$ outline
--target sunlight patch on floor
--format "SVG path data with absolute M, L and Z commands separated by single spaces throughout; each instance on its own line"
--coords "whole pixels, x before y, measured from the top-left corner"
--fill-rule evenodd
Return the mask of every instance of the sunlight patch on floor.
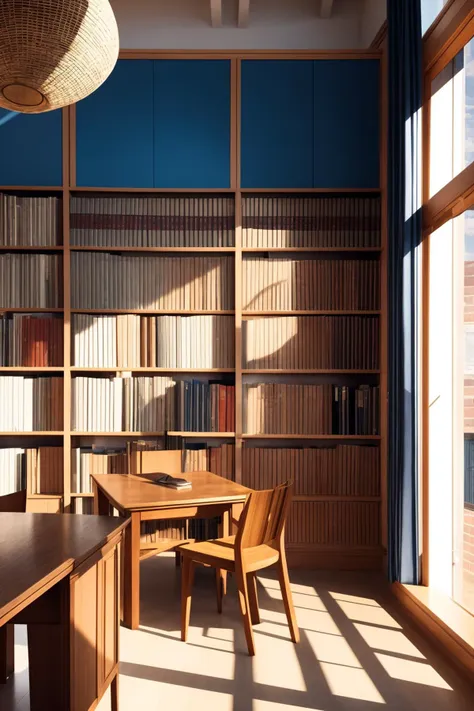
M 438 673 L 434 668 L 427 663 L 403 659 L 389 655 L 380 653 L 375 653 L 375 655 L 387 673 L 391 678 L 403 681 L 416 683 L 422 685 L 441 689 L 452 690 L 452 688 Z
M 364 604 L 342 601 L 337 600 L 337 603 L 341 608 L 344 613 L 350 620 L 362 622 L 368 622 L 374 625 L 380 625 L 391 628 L 401 629 L 400 624 L 387 612 L 383 608 L 370 606 Z
M 373 649 L 424 659 L 426 658 L 409 639 L 405 635 L 401 630 L 388 629 L 360 623 L 354 623 L 355 627 L 368 646 Z
M 327 662 L 357 668 L 362 668 L 360 663 L 356 655 L 347 641 L 341 636 L 330 635 L 309 631 L 304 632 L 316 657 L 319 662 Z
M 346 667 L 336 664 L 321 662 L 321 668 L 327 683 L 332 693 L 336 696 L 343 697 L 368 702 L 384 704 L 386 703 L 376 687 L 365 670 Z

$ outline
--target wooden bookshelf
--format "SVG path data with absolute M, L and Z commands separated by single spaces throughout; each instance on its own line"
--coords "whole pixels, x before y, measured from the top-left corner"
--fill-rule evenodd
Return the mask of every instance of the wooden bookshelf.
M 255 449 L 288 452 L 296 458 L 300 452 L 341 452 L 341 457 L 362 451 L 377 457 L 377 487 L 359 493 L 350 490 L 352 470 L 338 469 L 342 493 L 294 493 L 292 511 L 306 513 L 316 529 L 318 520 L 324 521 L 329 536 L 322 544 L 306 538 L 304 531 L 299 532 L 290 511 L 288 557 L 293 565 L 328 565 L 330 567 L 381 569 L 385 544 L 387 335 L 386 273 L 386 187 L 382 178 L 381 188 L 243 188 L 241 166 L 241 58 L 231 55 L 231 146 L 229 188 L 78 187 L 75 107 L 63 109 L 62 154 L 63 185 L 53 187 L 1 185 L 0 193 L 25 197 L 34 195 L 59 197 L 61 214 L 57 246 L 0 246 L 0 253 L 58 254 L 62 260 L 62 306 L 53 308 L 0 307 L 0 314 L 60 314 L 63 317 L 63 366 L 0 366 L 0 375 L 62 376 L 64 429 L 54 431 L 0 432 L 2 445 L 27 448 L 58 440 L 63 447 L 64 477 L 61 506 L 66 513 L 74 510 L 76 500 L 92 498 L 92 494 L 71 489 L 74 449 L 95 444 L 102 446 L 109 438 L 114 446 L 141 439 L 181 438 L 185 448 L 187 439 L 193 447 L 201 444 L 192 440 L 202 440 L 216 449 L 233 448 L 232 471 L 236 482 L 246 483 L 243 461 Z M 77 378 L 137 378 L 168 376 L 175 381 L 192 379 L 235 386 L 235 429 L 223 432 L 175 430 L 127 431 L 72 430 L 74 380 Z M 75 315 L 103 316 L 194 316 L 230 317 L 233 324 L 233 356 L 227 367 L 152 367 L 142 364 L 128 367 L 75 365 L 73 346 Z M 91 253 L 90 260 L 124 259 L 201 258 L 231 260 L 233 278 L 232 301 L 218 301 L 233 308 L 220 309 L 171 309 L 138 308 L 132 301 L 129 308 L 84 308 L 84 302 L 73 301 L 73 261 L 87 258 L 84 253 Z M 380 387 L 378 434 L 254 434 L 245 432 L 246 384 L 273 382 L 305 384 L 322 382 L 332 385 Z M 189 196 L 197 200 L 224 198 L 233 201 L 233 232 L 222 247 L 208 237 L 198 247 L 186 233 L 185 243 L 180 245 L 179 227 L 175 244 L 146 246 L 146 239 L 136 235 L 109 243 L 92 235 L 98 244 L 85 244 L 73 234 L 80 212 L 74 212 L 72 201 L 119 198 L 122 205 L 128 199 L 153 198 L 184 200 Z M 326 317 L 364 319 L 366 317 L 378 323 L 378 367 L 265 368 L 257 359 L 246 360 L 246 330 L 250 321 L 300 316 L 299 322 Z M 253 311 L 250 300 L 243 298 L 246 263 L 251 260 L 285 258 L 288 261 L 376 262 L 379 276 L 375 306 L 331 309 L 332 300 L 305 304 L 313 308 L 268 309 L 266 304 Z M 289 222 L 278 226 L 287 235 L 271 236 L 267 247 L 249 239 L 249 230 L 274 229 L 273 222 L 282 212 L 249 214 L 246 199 L 299 201 L 347 198 L 382 202 L 380 241 L 355 240 L 332 244 L 328 236 L 311 244 L 312 237 L 297 235 L 304 228 L 288 227 Z M 49 511 L 59 495 L 34 494 L 35 510 Z M 353 529 L 354 540 L 348 543 L 334 544 L 331 531 L 339 526 L 346 536 Z M 302 346 L 283 341 L 277 349 L 292 351 Z M 304 476 L 297 467 L 284 472 L 285 476 Z M 275 284 L 258 283 L 260 291 L 271 290 Z M 174 539 L 163 540 L 163 550 L 174 546 Z M 202 273 L 189 283 L 205 284 Z M 357 460 L 357 472 L 364 471 L 364 459 Z M 178 214 L 184 225 L 190 216 L 187 212 Z M 339 289 L 325 285 L 330 297 Z M 371 545 L 361 545 L 363 533 Z M 271 239 L 279 239 L 282 246 L 275 246 Z M 323 215 L 330 220 L 339 218 L 331 214 Z M 302 224 L 309 214 L 301 212 Z M 343 348 L 340 341 L 333 348 Z

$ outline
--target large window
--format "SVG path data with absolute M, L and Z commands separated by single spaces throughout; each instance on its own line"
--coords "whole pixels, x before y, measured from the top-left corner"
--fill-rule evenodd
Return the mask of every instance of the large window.
M 423 493 L 426 512 L 424 550 L 429 550 L 424 577 L 433 588 L 451 597 L 474 615 L 474 19 L 467 13 L 461 43 L 458 32 L 453 35 L 450 45 L 440 34 L 440 47 L 443 51 L 426 70 L 425 83 L 430 100 L 425 128 L 425 149 L 429 144 L 429 174 L 425 172 L 424 198 L 424 225 L 427 235 L 423 247 L 426 253 L 424 278 L 427 278 L 428 288 L 424 314 L 429 320 L 429 339 L 423 346 L 428 350 L 427 385 L 424 415 L 428 434 L 423 481 L 428 484 Z
M 430 186 L 430 197 L 435 194 L 474 161 L 474 39 L 472 39 L 438 75 L 432 80 L 431 87 Z

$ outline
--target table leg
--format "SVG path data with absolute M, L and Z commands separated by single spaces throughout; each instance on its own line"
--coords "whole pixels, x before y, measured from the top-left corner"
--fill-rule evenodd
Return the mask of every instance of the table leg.
M 132 512 L 130 523 L 125 530 L 124 580 L 124 601 L 123 608 L 124 614 L 123 619 L 124 625 L 132 629 L 138 629 L 139 625 L 140 611 L 140 512 Z
M 14 624 L 7 624 L 0 627 L 0 683 L 5 684 L 8 678 L 14 674 Z
M 109 501 L 105 495 L 93 480 L 94 507 L 94 515 L 109 515 L 110 511 L 110 506 Z
M 221 517 L 220 532 L 220 537 L 224 538 L 230 535 L 230 526 L 232 507 L 223 512 Z M 223 570 L 221 571 L 222 589 L 222 595 L 227 595 L 227 571 Z

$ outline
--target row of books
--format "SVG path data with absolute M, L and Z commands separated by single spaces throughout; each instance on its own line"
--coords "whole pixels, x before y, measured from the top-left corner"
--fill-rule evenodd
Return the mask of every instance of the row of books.
M 88 493 L 92 492 L 92 488 L 91 475 L 104 474 L 128 474 L 128 455 L 125 447 L 121 447 L 114 449 L 94 446 L 82 447 L 73 448 L 72 455 L 71 478 L 71 493 Z
M 350 548 L 359 547 L 375 547 L 380 545 L 380 504 L 376 502 L 315 501 L 301 502 L 296 501 L 292 503 L 287 523 L 285 529 L 285 540 L 288 545 L 313 545 L 342 546 Z
M 378 435 L 378 405 L 379 401 L 378 386 L 363 385 L 347 387 L 347 396 L 342 405 L 340 399 L 340 387 L 329 384 L 306 385 L 281 383 L 261 383 L 257 384 L 245 384 L 245 433 L 250 434 L 293 434 L 322 435 L 326 434 L 347 435 Z
M 167 195 L 161 196 L 119 195 L 100 196 L 75 196 L 71 198 L 71 244 L 80 246 L 141 247 L 226 247 L 234 245 L 235 223 L 234 197 L 225 196 Z
M 0 431 L 7 432 L 58 431 L 63 430 L 63 379 L 59 377 L 26 377 L 18 375 L 16 376 L 0 376 Z
M 0 308 L 56 308 L 61 306 L 62 282 L 62 259 L 60 255 L 54 254 L 34 254 L 6 253 L 0 255 Z
M 164 539 L 171 542 L 170 548 L 175 540 L 176 545 L 188 539 L 194 539 L 198 541 L 212 539 L 219 536 L 218 519 L 177 519 L 157 521 L 150 521 L 142 522 L 141 527 L 141 543 L 158 543 Z
M 73 314 L 72 324 L 73 334 L 73 358 L 75 367 L 118 367 L 122 368 L 149 367 L 180 368 L 232 368 L 235 362 L 234 321 L 232 316 L 203 315 L 195 316 L 142 316 L 134 314 L 93 316 L 89 314 Z
M 294 484 L 293 493 L 300 496 L 380 496 L 380 452 L 378 447 L 354 445 L 338 445 L 333 447 L 301 448 L 244 447 L 242 453 L 242 484 L 253 489 L 271 489 L 291 479 Z
M 56 446 L 41 446 L 37 448 L 30 448 L 25 451 L 25 459 L 27 474 L 27 479 L 30 483 L 30 490 L 31 494 L 62 494 L 64 490 L 64 469 L 63 448 Z
M 59 207 L 60 203 L 58 199 L 53 197 L 19 197 L 15 195 L 0 194 L 0 246 L 56 246 L 58 242 L 60 212 Z
M 218 383 L 209 383 L 196 380 L 178 380 L 175 385 L 176 401 L 176 429 L 180 431 L 195 432 L 235 432 L 235 386 Z
M 242 243 L 244 247 L 259 248 L 298 247 L 337 248 L 356 247 L 363 248 L 380 246 L 381 221 L 380 198 L 376 196 L 327 197 L 318 195 L 303 196 L 249 195 L 242 198 Z
M 379 398 L 380 392 L 378 386 L 362 385 L 356 388 L 346 386 L 336 385 L 334 389 L 333 427 L 336 432 L 343 435 L 351 434 L 370 435 L 378 433 L 378 423 L 380 407 Z
M 255 369 L 319 369 L 370 370 L 379 368 L 379 320 L 377 316 L 283 316 L 279 317 L 257 317 L 243 320 L 243 367 Z
M 174 383 L 172 379 L 164 376 L 99 378 L 78 376 L 72 380 L 72 429 L 76 431 L 105 432 L 135 431 L 158 432 L 173 429 L 174 417 Z
M 303 310 L 377 310 L 380 305 L 380 266 L 378 261 L 373 259 L 318 259 L 252 258 L 243 259 L 243 309 L 249 311 L 264 311 L 275 310 L 280 311 Z
M 37 367 L 60 366 L 63 362 L 63 318 L 47 314 L 14 314 L 0 314 L 0 366 L 18 366 Z
M 8 495 L 26 488 L 26 470 L 24 464 L 24 449 L 20 448 L 4 448 L 0 450 L 0 496 Z
M 233 259 L 229 257 L 186 257 L 182 256 L 166 257 L 154 255 L 124 255 L 90 252 L 79 252 L 71 254 L 71 308 L 84 309 L 125 309 L 171 310 L 230 310 L 234 308 L 234 268 Z

